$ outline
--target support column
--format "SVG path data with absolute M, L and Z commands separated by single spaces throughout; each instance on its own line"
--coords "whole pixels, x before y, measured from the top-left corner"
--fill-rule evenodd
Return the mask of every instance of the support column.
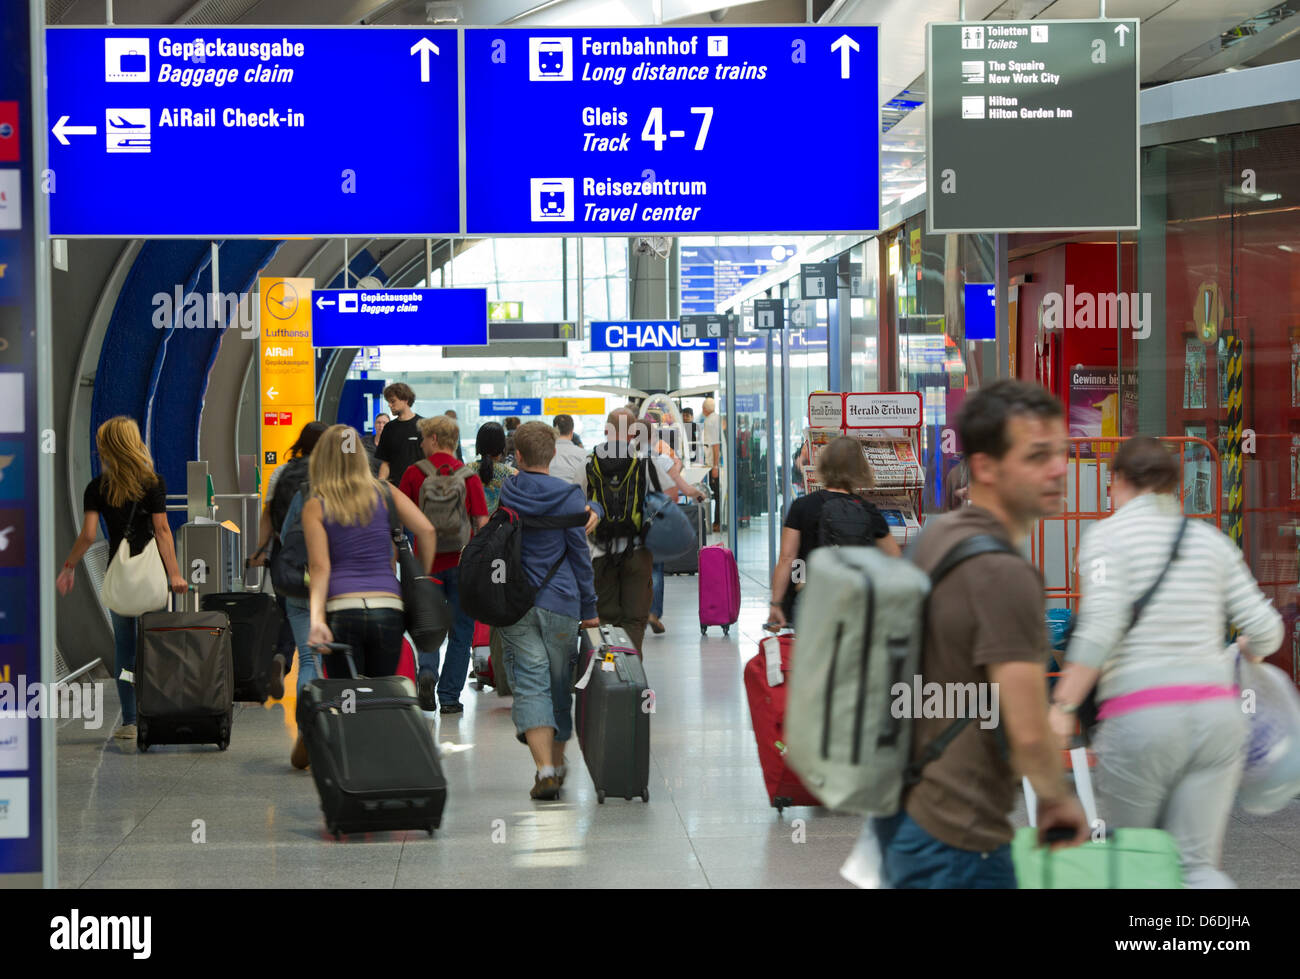
M 674 318 L 678 299 L 678 255 L 676 239 L 669 257 L 662 259 L 653 254 L 636 254 L 636 239 L 630 240 L 628 271 L 629 320 L 665 320 Z M 629 385 L 645 391 L 673 390 L 680 386 L 680 354 L 663 352 L 632 352 L 630 358 Z

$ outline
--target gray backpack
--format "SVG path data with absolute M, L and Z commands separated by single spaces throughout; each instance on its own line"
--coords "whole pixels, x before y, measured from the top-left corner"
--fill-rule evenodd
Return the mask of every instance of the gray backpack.
M 447 467 L 440 471 L 426 459 L 414 464 L 425 477 L 419 488 L 418 503 L 420 509 L 434 526 L 438 553 L 459 552 L 471 539 L 471 525 L 467 505 L 467 479 L 476 472 L 472 467 L 464 466 L 452 471 Z
M 897 813 L 905 787 L 919 781 L 921 769 L 940 754 L 974 717 L 957 719 L 932 743 L 915 763 L 909 763 L 912 747 L 911 719 L 894 714 L 895 685 L 904 684 L 910 689 L 920 671 L 927 602 L 931 589 L 959 563 L 983 553 L 1020 553 L 992 535 L 974 535 L 953 546 L 929 576 L 907 560 L 890 557 L 874 546 L 817 547 L 809 556 L 807 574 L 796 617 L 797 647 L 790 679 L 784 730 L 788 763 L 810 791 L 829 808 L 885 817 Z

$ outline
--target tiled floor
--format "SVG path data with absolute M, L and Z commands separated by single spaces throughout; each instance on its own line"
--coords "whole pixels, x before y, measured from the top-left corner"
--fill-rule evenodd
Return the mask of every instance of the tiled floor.
M 539 804 L 528 799 L 533 769 L 527 752 L 514 738 L 507 699 L 466 686 L 464 715 L 433 720 L 450 789 L 443 825 L 433 839 L 422 833 L 377 834 L 336 841 L 326 837 L 311 774 L 290 768 L 293 701 L 238 707 L 230 751 L 206 747 L 157 747 L 140 756 L 132 743 L 113 742 L 110 723 L 97 732 L 66 725 L 59 735 L 59 880 L 64 887 L 602 887 L 647 888 L 848 887 L 836 872 L 854 844 L 861 820 L 810 809 L 786 810 L 783 820 L 769 807 L 757 759 L 741 677 L 742 663 L 755 652 L 768 592 L 747 576 L 741 621 L 725 639 L 716 628 L 702 640 L 696 622 L 696 578 L 668 578 L 665 636 L 646 635 L 645 668 L 656 691 L 650 803 L 612 799 L 599 806 L 575 745 L 563 799 Z M 1300 884 L 1300 803 L 1269 818 L 1235 817 L 1227 841 L 1227 869 L 1243 887 L 1294 887 Z M 111 684 L 106 691 L 105 710 L 112 717 L 116 701 Z

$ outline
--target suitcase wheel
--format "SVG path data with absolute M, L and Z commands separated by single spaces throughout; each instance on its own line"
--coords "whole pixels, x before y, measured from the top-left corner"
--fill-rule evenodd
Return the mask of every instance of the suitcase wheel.
M 707 635 L 707 626 L 701 623 L 700 628 L 701 637 Z
M 724 636 L 729 636 L 729 626 L 723 624 L 722 629 Z
M 598 789 L 596 794 L 597 798 L 598 804 L 604 804 L 606 796 L 604 791 Z
M 147 752 L 150 746 L 148 739 L 148 727 L 141 721 L 137 721 L 137 745 L 138 751 L 142 753 Z

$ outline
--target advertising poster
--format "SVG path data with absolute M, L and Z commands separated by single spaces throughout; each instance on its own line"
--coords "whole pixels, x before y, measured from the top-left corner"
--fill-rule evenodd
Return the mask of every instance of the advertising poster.
M 1124 404 L 1120 406 L 1119 377 L 1116 368 L 1076 366 L 1070 370 L 1069 405 L 1069 435 L 1073 438 L 1117 436 L 1124 432 L 1135 433 L 1137 425 L 1137 371 L 1126 371 L 1124 375 Z M 1084 454 L 1113 451 L 1116 443 L 1096 443 L 1082 447 Z
M 1183 404 L 1183 409 L 1202 409 L 1206 407 L 1206 347 L 1198 340 L 1187 340 L 1185 346 L 1185 358 Z
M 1290 454 L 1290 500 L 1295 501 L 1300 500 L 1300 435 L 1293 435 L 1291 439 Z
M 1300 335 L 1293 335 L 1290 345 L 1291 357 L 1291 407 L 1300 409 Z
M 1184 512 L 1190 514 L 1199 514 L 1212 512 L 1212 468 L 1211 452 L 1207 446 L 1193 443 L 1186 446 L 1184 462 L 1183 479 Z M 1185 427 L 1185 436 L 1207 439 L 1207 425 L 1191 425 Z

